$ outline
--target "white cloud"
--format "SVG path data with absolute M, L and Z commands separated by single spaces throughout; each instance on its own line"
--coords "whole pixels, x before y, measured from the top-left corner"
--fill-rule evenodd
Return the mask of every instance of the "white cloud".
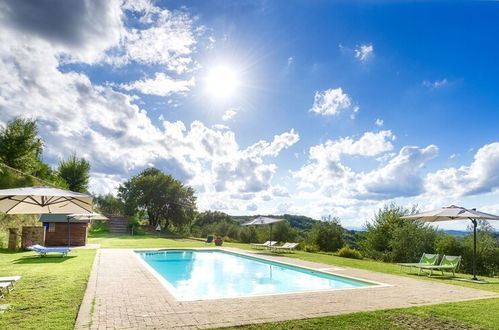
M 382 127 L 384 125 L 384 121 L 381 119 L 377 118 L 375 121 L 375 125 L 379 127 Z
M 316 113 L 323 115 L 337 115 L 343 111 L 350 110 L 354 112 L 358 112 L 359 108 L 357 107 L 352 107 L 352 101 L 349 95 L 343 92 L 342 88 L 337 88 L 335 89 L 329 89 L 321 92 L 317 91 L 314 97 L 314 103 L 310 111 Z
M 285 188 L 279 185 L 275 185 L 271 190 L 273 196 L 278 197 L 288 197 L 290 196 L 288 190 Z
M 281 214 L 288 212 L 293 205 L 293 203 L 280 203 L 277 207 L 277 212 Z
M 424 182 L 418 172 L 421 167 L 429 160 L 435 158 L 438 153 L 438 149 L 435 145 L 431 145 L 423 149 L 410 146 L 406 146 L 401 149 L 398 155 L 393 158 L 383 167 L 365 174 L 361 178 L 358 191 L 354 193 L 356 198 L 363 198 L 383 200 L 399 197 L 415 196 L 424 193 Z
M 355 58 L 359 60 L 361 62 L 365 62 L 374 56 L 374 48 L 372 44 L 366 44 L 358 46 L 357 46 L 354 51 Z
M 445 77 L 444 79 L 431 82 L 432 81 L 426 81 L 426 80 L 422 82 L 423 86 L 427 87 L 431 89 L 437 89 L 445 86 L 449 84 L 449 82 Z
M 229 108 L 231 109 L 226 110 L 223 115 L 222 118 L 223 121 L 227 121 L 233 119 L 236 114 L 237 114 L 238 110 L 239 109 L 233 108 Z
M 177 80 L 172 78 L 161 72 L 156 72 L 154 79 L 146 79 L 134 81 L 126 84 L 120 84 L 119 87 L 123 89 L 128 91 L 132 90 L 136 90 L 143 94 L 146 94 L 162 96 L 167 96 L 174 93 L 180 93 L 189 91 L 194 84 L 194 77 L 189 80 Z
M 294 61 L 294 56 L 290 56 L 287 61 L 288 68 L 290 66 L 291 66 Z
M 277 169 L 277 165 L 261 157 L 275 156 L 298 141 L 299 137 L 293 130 L 276 135 L 272 142 L 260 141 L 251 150 L 259 149 L 261 154 L 252 153 L 239 147 L 235 134 L 227 127 L 217 126 L 210 128 L 197 120 L 188 125 L 182 122 L 164 120 L 167 115 L 159 116 L 159 125 L 154 124 L 146 111 L 134 103 L 134 97 L 112 89 L 109 85 L 95 85 L 84 73 L 72 71 L 66 67 L 61 70 L 61 49 L 50 45 L 52 41 L 39 34 L 25 35 L 24 31 L 2 21 L 0 39 L 0 123 L 21 116 L 37 119 L 40 134 L 45 142 L 44 160 L 52 164 L 76 151 L 79 157 L 85 157 L 92 165 L 91 190 L 100 193 L 112 191 L 119 182 L 135 174 L 145 167 L 155 166 L 194 187 L 198 196 L 200 210 L 216 205 L 218 209 L 235 210 L 246 206 L 229 196 L 239 194 L 254 194 L 255 199 L 272 188 L 272 179 Z M 163 95 L 165 90 L 153 85 L 167 76 L 159 73 L 154 81 L 145 80 L 127 84 L 131 87 Z M 173 30 L 177 22 L 177 12 L 159 18 Z M 158 15 L 148 15 L 145 10 L 136 14 L 145 22 L 158 19 Z M 168 48 L 162 48 L 168 54 Z
M 244 151 L 246 155 L 253 156 L 276 156 L 284 149 L 286 149 L 293 145 L 299 141 L 299 135 L 291 128 L 290 132 L 286 132 L 279 135 L 275 135 L 273 141 L 269 143 L 269 142 L 262 140 L 254 144 L 249 147 Z
M 424 186 L 419 171 L 427 161 L 435 157 L 438 151 L 437 147 L 432 145 L 423 149 L 416 147 L 405 146 L 382 167 L 369 171 L 356 172 L 342 162 L 343 155 L 356 155 L 366 157 L 375 157 L 393 149 L 392 142 L 395 138 L 390 131 L 381 131 L 377 133 L 367 132 L 357 140 L 348 137 L 335 140 L 329 140 L 322 144 L 311 147 L 309 153 L 309 162 L 293 174 L 294 178 L 298 179 L 298 186 L 301 190 L 324 196 L 332 196 L 355 200 L 369 199 L 376 200 L 389 199 L 400 196 L 413 196 L 424 192 Z
M 439 170 L 433 173 L 428 174 L 426 181 L 426 187 L 431 194 L 458 196 L 475 195 L 493 192 L 499 188 L 499 141 L 482 146 L 476 153 L 473 162 L 468 166 L 462 166 L 458 168 L 453 167 Z

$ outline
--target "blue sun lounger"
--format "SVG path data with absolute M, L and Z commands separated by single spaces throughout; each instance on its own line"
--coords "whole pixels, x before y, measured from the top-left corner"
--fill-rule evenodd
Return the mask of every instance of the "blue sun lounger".
M 38 253 L 40 257 L 46 256 L 48 252 L 49 253 L 62 253 L 62 257 L 67 256 L 67 254 L 71 251 L 70 248 L 64 247 L 46 247 L 39 245 L 34 245 L 27 248 Z

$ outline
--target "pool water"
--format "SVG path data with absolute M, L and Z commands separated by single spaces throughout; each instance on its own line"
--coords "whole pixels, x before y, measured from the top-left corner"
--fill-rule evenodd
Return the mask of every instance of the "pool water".
M 238 254 L 223 251 L 205 250 L 172 250 L 168 251 L 137 251 L 140 257 L 155 271 L 167 281 L 167 286 L 173 295 L 179 300 L 186 301 L 208 299 L 229 298 L 245 296 L 336 289 L 341 289 L 371 286 L 375 284 L 352 279 L 313 271 L 306 269 Z

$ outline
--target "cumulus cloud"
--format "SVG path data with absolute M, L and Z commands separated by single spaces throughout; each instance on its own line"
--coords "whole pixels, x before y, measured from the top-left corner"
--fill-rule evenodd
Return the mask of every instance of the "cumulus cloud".
M 493 192 L 499 188 L 499 141 L 482 146 L 476 153 L 473 162 L 468 166 L 463 166 L 456 168 L 453 167 L 439 170 L 433 173 L 429 173 L 426 179 L 426 185 L 429 192 L 433 194 L 443 195 L 460 196 L 475 195 Z
M 293 145 L 299 141 L 299 135 L 291 128 L 290 132 L 286 132 L 279 135 L 275 135 L 272 142 L 269 142 L 262 140 L 254 144 L 249 147 L 244 151 L 246 155 L 251 156 L 276 156 L 284 149 L 286 149 Z
M 161 72 L 156 72 L 154 79 L 146 79 L 134 81 L 126 84 L 120 84 L 119 87 L 123 89 L 128 91 L 132 90 L 136 90 L 143 94 L 155 95 L 162 96 L 167 96 L 174 93 L 179 93 L 188 92 L 194 84 L 194 77 L 189 80 L 182 80 L 174 79 Z
M 375 121 L 375 125 L 379 127 L 382 127 L 384 125 L 384 121 L 381 119 L 377 118 Z
M 43 1 L 30 0 L 26 1 L 0 1 L 0 19 L 3 23 L 4 27 L 18 32 L 20 38 L 36 36 L 48 43 L 52 48 L 74 61 L 93 63 L 101 59 L 105 51 L 113 47 L 118 46 L 122 37 L 126 32 L 122 18 L 123 14 L 120 6 L 121 2 L 117 0 L 102 1 L 96 0 L 68 1 L 61 0 L 57 1 Z
M 359 183 L 360 189 L 355 195 L 356 198 L 365 198 L 381 200 L 402 197 L 415 196 L 424 192 L 424 182 L 420 175 L 419 170 L 428 160 L 435 158 L 438 153 L 438 147 L 431 145 L 425 148 L 421 148 L 409 146 L 405 146 L 400 150 L 399 154 L 390 160 L 387 165 L 379 169 L 372 171 L 361 177 Z
M 272 178 L 277 169 L 277 165 L 261 157 L 275 156 L 298 141 L 299 137 L 293 130 L 276 135 L 272 142 L 260 141 L 251 150 L 261 150 L 261 155 L 239 148 L 235 134 L 227 127 L 208 127 L 197 120 L 187 125 L 180 121 L 168 121 L 161 115 L 157 124 L 153 123 L 146 110 L 134 103 L 135 98 L 122 91 L 115 90 L 112 85 L 100 85 L 93 83 L 85 73 L 72 71 L 70 66 L 61 69 L 62 61 L 79 58 L 78 52 L 84 45 L 75 46 L 67 42 L 68 36 L 52 36 L 50 32 L 28 33 L 33 27 L 19 28 L 13 20 L 1 20 L 0 49 L 0 122 L 6 122 L 20 115 L 37 119 L 39 132 L 45 143 L 44 159 L 52 164 L 76 151 L 78 156 L 86 158 L 92 165 L 91 190 L 100 193 L 111 192 L 118 183 L 146 167 L 155 166 L 193 186 L 198 195 L 201 208 L 209 208 L 213 202 L 218 209 L 237 209 L 240 204 L 231 200 L 230 195 L 243 194 L 254 194 L 256 198 L 271 188 Z M 161 38 L 158 42 L 163 46 L 152 50 L 169 54 L 159 60 L 158 64 L 163 64 L 175 71 L 178 67 L 168 65 L 191 53 L 194 46 L 190 41 L 185 44 L 178 39 L 187 27 L 191 30 L 189 36 L 194 36 L 196 28 L 187 14 L 160 10 L 147 1 L 125 3 L 125 12 L 135 11 L 138 20 L 148 29 L 159 29 L 170 35 L 178 32 L 179 36 L 171 37 L 166 45 Z M 177 86 L 166 74 L 158 73 L 154 79 L 145 79 L 122 85 L 125 91 L 129 89 L 160 95 L 184 90 L 187 86 Z M 138 54 L 135 59 L 130 47 L 121 43 L 127 43 L 129 36 L 120 41 L 120 46 L 127 51 L 122 54 L 111 52 L 115 60 L 124 55 L 127 60 L 148 63 L 146 54 Z M 90 1 L 82 1 L 88 6 L 112 12 L 102 13 L 89 13 L 90 16 L 115 15 L 113 10 L 117 10 L 120 18 L 124 9 L 109 8 L 107 4 L 99 6 Z M 17 4 L 1 2 L 2 9 L 14 11 Z M 78 40 L 84 44 L 94 38 L 85 35 Z M 142 35 L 139 31 L 131 31 L 129 27 L 125 27 L 129 34 Z M 172 83 L 168 87 L 158 85 L 162 82 Z M 107 44 L 99 49 L 99 53 L 108 48 Z M 92 54 L 94 60 L 99 56 Z
M 352 100 L 349 95 L 343 92 L 342 88 L 337 88 L 335 89 L 330 89 L 320 92 L 318 91 L 315 93 L 313 107 L 309 110 L 312 112 L 323 115 L 337 115 L 343 111 L 350 110 L 354 112 L 358 112 L 359 108 L 357 107 L 352 107 Z
M 355 58 L 359 60 L 361 62 L 365 62 L 367 61 L 374 56 L 374 48 L 372 44 L 363 44 L 365 45 L 360 45 L 355 48 L 354 50 L 354 54 Z
M 273 187 L 271 191 L 273 196 L 278 197 L 288 197 L 290 196 L 288 190 L 285 188 L 279 185 L 277 185 Z
M 403 196 L 413 196 L 424 192 L 424 183 L 419 171 L 427 161 L 435 157 L 438 151 L 437 147 L 433 145 L 423 148 L 404 146 L 399 153 L 393 156 L 387 152 L 393 149 L 392 142 L 395 138 L 390 131 L 381 131 L 376 133 L 367 132 L 357 140 L 350 137 L 333 140 L 329 140 L 322 144 L 311 147 L 309 151 L 309 162 L 292 175 L 298 180 L 298 187 L 305 191 L 315 192 L 325 196 L 334 196 L 349 199 L 360 200 L 365 199 L 380 200 Z M 365 157 L 378 157 L 382 154 L 388 155 L 387 164 L 379 168 L 369 171 L 357 172 L 343 162 L 343 155 L 355 155 Z
M 277 212 L 282 214 L 288 212 L 288 211 L 293 205 L 293 203 L 280 203 L 277 207 Z
M 223 121 L 227 121 L 233 119 L 237 113 L 239 109 L 233 108 L 230 109 L 226 110 L 223 115 L 222 118 Z

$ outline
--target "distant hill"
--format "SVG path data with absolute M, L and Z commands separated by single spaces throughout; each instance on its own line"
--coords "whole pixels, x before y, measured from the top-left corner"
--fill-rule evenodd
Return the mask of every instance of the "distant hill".
M 291 227 L 296 228 L 302 230 L 310 230 L 315 222 L 319 221 L 312 218 L 299 215 L 295 215 L 285 214 L 283 215 L 262 215 L 262 216 L 274 218 L 284 218 L 289 222 Z M 241 223 L 255 218 L 257 216 L 231 216 L 234 220 Z
M 444 230 L 444 233 L 450 235 L 458 237 L 462 237 L 466 236 L 469 232 L 465 231 L 457 230 Z

